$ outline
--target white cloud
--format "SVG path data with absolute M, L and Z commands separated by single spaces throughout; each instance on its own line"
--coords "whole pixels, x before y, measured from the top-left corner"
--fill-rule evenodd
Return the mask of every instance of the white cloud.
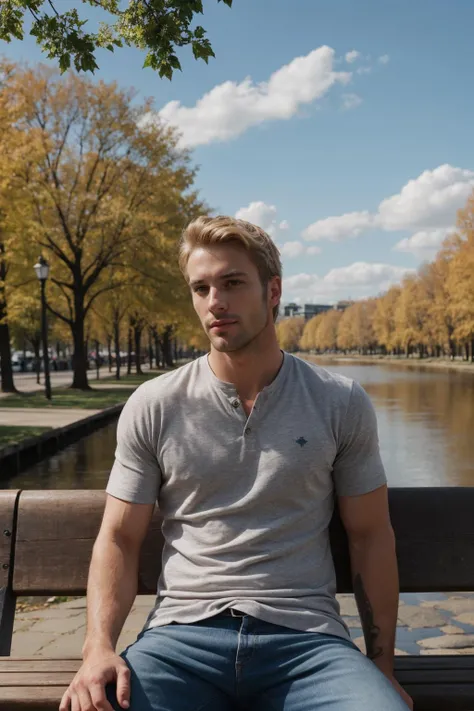
M 390 60 L 390 56 L 388 54 L 384 54 L 378 58 L 378 62 L 382 64 L 388 64 Z
M 280 250 L 282 257 L 295 258 L 302 255 L 305 251 L 305 247 L 302 242 L 296 241 L 291 241 L 284 243 Z
M 289 229 L 289 224 L 287 220 L 278 221 L 277 216 L 277 210 L 276 206 L 267 204 L 262 201 L 255 201 L 250 203 L 247 207 L 241 207 L 235 214 L 235 218 L 245 220 L 259 226 L 269 234 L 275 240 L 284 236 Z
M 323 282 L 334 287 L 345 286 L 370 286 L 377 284 L 389 282 L 390 283 L 398 282 L 406 272 L 406 268 L 399 267 L 387 264 L 379 263 L 356 262 L 346 267 L 340 267 L 330 270 L 323 279 Z
M 426 170 L 417 178 L 408 182 L 399 193 L 384 200 L 380 203 L 376 220 L 378 224 L 386 230 L 428 230 L 451 226 L 455 218 L 456 211 L 465 203 L 474 186 L 474 171 L 458 168 L 446 164 L 440 166 L 433 170 Z
M 315 245 L 307 248 L 306 253 L 309 255 L 313 256 L 321 253 L 321 248 Z
M 316 241 L 326 239 L 336 242 L 348 237 L 355 237 L 372 225 L 373 219 L 371 215 L 368 211 L 347 213 L 340 216 L 329 217 L 318 221 L 309 226 L 304 230 L 302 235 L 305 240 L 310 241 Z
M 372 72 L 372 68 L 369 66 L 364 66 L 356 69 L 356 73 L 360 75 L 366 74 L 370 74 Z
M 376 295 L 386 290 L 393 284 L 397 283 L 408 273 L 415 271 L 388 264 L 378 263 L 356 262 L 348 266 L 332 269 L 323 277 L 313 274 L 302 273 L 283 279 L 283 290 L 285 301 L 302 300 L 308 302 L 318 302 L 328 303 L 339 299 L 356 298 L 362 298 Z
M 431 170 L 426 170 L 415 179 L 409 180 L 399 193 L 382 200 L 376 212 L 371 214 L 367 211 L 355 212 L 324 218 L 308 226 L 302 233 L 304 239 L 310 241 L 325 239 L 336 241 L 357 236 L 363 231 L 376 227 L 389 231 L 397 231 L 432 232 L 436 230 L 451 228 L 458 209 L 463 206 L 474 187 L 474 171 L 458 168 L 445 164 Z
M 256 83 L 249 76 L 240 82 L 228 81 L 216 86 L 200 98 L 193 107 L 185 107 L 177 100 L 169 102 L 157 114 L 153 112 L 144 117 L 142 124 L 146 124 L 156 118 L 176 126 L 181 134 L 180 145 L 189 147 L 208 144 L 217 141 L 227 141 L 241 134 L 251 127 L 270 120 L 286 120 L 297 114 L 302 106 L 308 105 L 325 96 L 335 84 L 346 84 L 352 79 L 352 72 L 335 72 L 335 50 L 327 46 L 321 46 L 308 54 L 296 58 L 273 73 L 268 80 Z
M 430 259 L 434 257 L 439 249 L 444 239 L 452 229 L 440 229 L 419 231 L 410 237 L 402 239 L 392 248 L 397 251 L 410 253 L 422 259 Z
M 354 63 L 358 59 L 359 59 L 361 55 L 359 51 L 355 50 L 353 50 L 346 53 L 345 58 L 346 62 L 350 64 Z
M 345 110 L 349 110 L 358 107 L 362 102 L 361 97 L 354 93 L 346 93 L 342 95 L 343 102 L 342 103 L 342 108 Z

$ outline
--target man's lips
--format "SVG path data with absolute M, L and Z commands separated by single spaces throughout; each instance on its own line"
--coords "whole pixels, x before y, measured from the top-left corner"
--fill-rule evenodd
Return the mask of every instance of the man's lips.
M 238 322 L 234 319 L 221 319 L 223 320 L 218 320 L 214 321 L 210 324 L 210 328 L 222 328 L 236 323 Z

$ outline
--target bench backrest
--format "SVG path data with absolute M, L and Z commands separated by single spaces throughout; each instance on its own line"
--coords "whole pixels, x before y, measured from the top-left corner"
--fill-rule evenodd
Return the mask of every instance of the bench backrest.
M 8 632 L 15 597 L 22 595 L 85 595 L 91 551 L 102 519 L 105 500 L 105 492 L 82 490 L 49 490 L 45 491 L 0 492 L 0 634 Z M 389 490 L 391 517 L 396 536 L 401 592 L 425 592 L 474 591 L 474 487 L 450 488 L 394 488 Z M 160 568 L 163 542 L 159 513 L 156 509 L 142 550 L 139 573 L 139 594 L 155 594 Z M 331 526 L 331 542 L 339 592 L 352 592 L 350 568 L 346 536 L 336 511 Z

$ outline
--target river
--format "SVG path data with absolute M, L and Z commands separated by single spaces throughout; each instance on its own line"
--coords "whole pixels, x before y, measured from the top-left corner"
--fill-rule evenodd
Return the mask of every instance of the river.
M 381 451 L 389 482 L 393 486 L 474 486 L 474 375 L 466 373 L 424 369 L 410 369 L 391 364 L 363 364 L 331 361 L 320 358 L 317 362 L 332 371 L 346 375 L 360 382 L 370 396 L 377 412 Z M 113 422 L 52 457 L 37 464 L 15 477 L 7 484 L 10 488 L 37 489 L 99 489 L 105 486 L 114 455 L 116 422 Z

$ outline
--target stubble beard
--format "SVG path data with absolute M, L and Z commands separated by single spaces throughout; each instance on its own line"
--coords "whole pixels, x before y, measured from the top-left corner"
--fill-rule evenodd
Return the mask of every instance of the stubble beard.
M 258 328 L 257 327 L 250 332 L 244 331 L 233 338 L 226 340 L 221 337 L 214 338 L 209 332 L 208 336 L 212 345 L 216 351 L 223 353 L 233 353 L 242 352 L 250 348 L 260 336 L 263 331 L 267 328 L 270 317 L 264 305 L 262 310 L 263 320 Z

